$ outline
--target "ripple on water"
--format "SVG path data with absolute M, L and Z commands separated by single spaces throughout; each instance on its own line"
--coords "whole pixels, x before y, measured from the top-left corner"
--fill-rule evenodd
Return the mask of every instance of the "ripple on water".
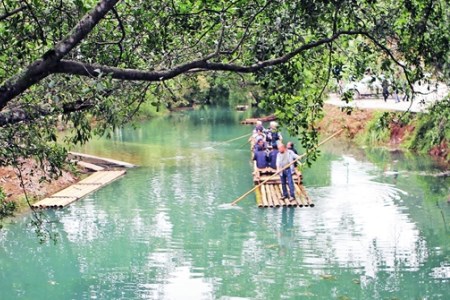
M 57 245 L 38 245 L 31 230 L 22 226 L 10 226 L 0 233 L 0 266 L 9 276 L 4 276 L 0 282 L 3 297 L 8 294 L 28 296 L 33 292 L 54 299 L 65 298 L 55 296 L 57 291 L 66 298 L 131 299 L 293 299 L 307 297 L 319 299 L 427 298 L 444 299 L 450 277 L 446 232 L 441 219 L 448 211 L 443 207 L 437 208 L 434 196 L 443 194 L 442 182 L 429 177 L 425 183 L 415 179 L 412 171 L 407 179 L 401 170 L 393 177 L 377 166 L 348 156 L 326 154 L 310 169 L 305 171 L 306 187 L 316 208 L 257 209 L 252 195 L 235 207 L 226 204 L 252 187 L 248 148 L 236 149 L 236 144 L 222 145 L 210 141 L 218 138 L 216 130 L 223 130 L 222 139 L 228 140 L 230 127 L 194 125 L 183 121 L 165 126 L 145 127 L 137 133 L 127 132 L 128 141 L 151 144 L 150 148 L 134 145 L 133 159 L 143 167 L 130 170 L 126 176 L 65 209 L 56 211 L 50 218 L 59 221 L 52 224 L 62 236 Z M 408 158 L 405 162 L 409 168 L 412 160 Z M 432 194 L 426 194 L 431 186 Z

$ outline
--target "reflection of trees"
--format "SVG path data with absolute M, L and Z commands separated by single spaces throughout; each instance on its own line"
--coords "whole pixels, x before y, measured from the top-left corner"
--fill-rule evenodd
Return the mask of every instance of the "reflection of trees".
M 327 150 L 317 163 L 305 171 L 305 181 L 310 195 L 317 205 L 314 209 L 257 209 L 251 196 L 237 209 L 219 210 L 219 204 L 227 203 L 252 186 L 247 153 L 234 151 L 233 145 L 221 145 L 210 142 L 234 137 L 236 132 L 226 122 L 236 122 L 228 117 L 221 121 L 222 113 L 200 112 L 172 115 L 172 121 L 162 118 L 144 124 L 137 130 L 123 129 L 116 141 L 99 141 L 86 146 L 94 152 L 111 151 L 131 152 L 137 164 L 150 166 L 131 170 L 124 178 L 56 214 L 60 222 L 53 225 L 60 234 L 59 244 L 37 246 L 32 230 L 23 237 L 17 228 L 7 230 L 0 242 L 0 265 L 3 270 L 16 270 L 20 282 L 33 285 L 37 293 L 43 293 L 51 280 L 62 283 L 55 285 L 55 294 L 77 298 L 96 296 L 100 298 L 162 298 L 168 295 L 168 289 L 184 288 L 203 289 L 213 298 L 232 296 L 264 299 L 291 298 L 315 295 L 323 299 L 345 296 L 362 299 L 394 297 L 403 298 L 436 297 L 446 291 L 445 282 L 433 282 L 432 276 L 446 276 L 442 264 L 448 256 L 449 247 L 436 203 L 444 193 L 447 180 L 421 176 L 415 173 L 432 169 L 433 165 L 419 156 L 415 160 L 387 152 L 367 149 L 367 159 L 360 159 L 359 155 L 347 155 L 336 147 Z M 399 174 L 396 185 L 383 174 L 383 166 L 396 160 Z M 3 272 L 0 281 L 0 289 L 5 291 L 15 275 Z M 39 270 L 34 274 L 26 275 L 31 270 Z M 28 288 L 22 283 L 18 290 Z
M 410 195 L 407 202 L 403 202 L 402 205 L 407 205 L 411 217 L 417 224 L 422 234 L 430 237 L 428 242 L 435 247 L 441 247 L 446 244 L 448 250 L 450 246 L 449 241 L 446 236 L 448 233 L 446 225 L 446 221 L 450 220 L 450 212 L 446 207 L 446 201 L 449 191 L 450 181 L 450 177 L 436 177 L 431 175 L 444 171 L 443 167 L 429 157 L 424 155 L 413 155 L 409 153 L 397 152 L 390 152 L 380 149 L 367 149 L 366 152 L 368 156 L 369 160 L 381 168 L 387 168 L 388 172 L 394 164 L 398 173 L 396 186 L 400 189 L 408 191 Z M 391 180 L 390 176 L 384 176 L 379 179 L 385 181 Z
M 359 295 L 366 299 L 378 294 L 380 298 L 389 295 L 388 291 L 405 294 L 400 288 L 411 286 L 410 296 L 425 295 L 413 288 L 418 276 L 427 272 L 439 262 L 430 260 L 427 248 L 428 242 L 421 238 L 424 233 L 417 230 L 423 220 L 406 215 L 402 211 L 406 205 L 409 214 L 414 208 L 415 195 L 407 196 L 400 193 L 398 189 L 390 184 L 377 183 L 374 176 L 380 171 L 368 163 L 362 163 L 346 158 L 338 160 L 333 156 L 325 156 L 324 167 L 310 169 L 308 178 L 328 177 L 321 188 L 309 189 L 312 197 L 321 201 L 315 210 L 296 210 L 296 218 L 290 215 L 294 210 L 252 210 L 253 200 L 242 210 L 217 210 L 214 206 L 227 200 L 217 199 L 218 195 L 238 195 L 242 186 L 238 176 L 231 176 L 228 172 L 246 174 L 250 172 L 231 156 L 206 153 L 189 160 L 176 160 L 156 174 L 148 171 L 147 177 L 152 177 L 149 189 L 160 188 L 154 193 L 160 196 L 156 210 L 161 209 L 165 211 L 163 220 L 171 224 L 171 233 L 164 237 L 152 236 L 151 240 L 161 248 L 153 247 L 148 249 L 147 263 L 139 261 L 146 266 L 146 277 L 153 276 L 152 282 L 166 282 L 179 266 L 189 266 L 190 272 L 214 283 L 214 297 L 227 296 L 255 297 L 266 298 L 307 293 L 331 297 L 329 291 L 333 289 L 337 295 Z M 155 220 L 147 223 L 149 227 L 157 230 L 160 226 Z M 349 183 L 342 177 L 347 171 L 349 167 Z M 361 281 L 362 290 L 353 282 L 356 278 Z M 138 201 L 132 205 L 140 208 L 143 204 Z M 321 276 L 331 274 L 331 280 Z M 415 193 L 415 189 L 408 187 L 408 191 Z M 387 222 L 384 231 L 379 228 Z M 403 182 L 401 175 L 397 187 Z M 351 286 L 340 285 L 347 281 Z M 182 174 L 192 174 L 188 179 Z M 210 162 L 206 167 L 202 160 Z M 227 186 L 227 191 L 219 190 Z

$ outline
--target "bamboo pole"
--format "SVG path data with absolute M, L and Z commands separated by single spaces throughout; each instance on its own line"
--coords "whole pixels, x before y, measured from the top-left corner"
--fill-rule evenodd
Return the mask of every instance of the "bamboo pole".
M 302 204 L 299 206 L 303 207 L 303 206 L 307 207 L 308 205 L 305 198 L 304 197 L 301 191 L 300 186 L 301 185 L 295 185 L 295 188 L 299 196 L 299 198 L 298 202 Z
M 289 198 L 287 198 L 283 200 L 281 200 L 282 195 L 283 197 L 283 192 L 282 185 L 281 182 L 278 187 L 280 191 L 280 201 L 283 201 L 285 204 L 285 206 L 290 207 L 292 206 L 291 202 L 290 202 Z
M 275 202 L 276 197 L 275 196 L 272 189 L 271 190 L 271 185 L 265 185 L 267 190 L 269 191 L 270 198 L 273 204 L 273 206 L 277 207 L 276 203 Z
M 272 192 L 273 197 L 273 201 L 275 205 L 275 207 L 280 207 L 280 202 L 275 188 L 274 185 L 270 185 L 270 188 Z
M 267 207 L 269 206 L 267 200 L 267 196 L 266 191 L 263 185 L 262 184 L 261 189 L 262 197 L 263 207 Z
M 269 204 L 269 207 L 273 207 L 274 206 L 273 199 L 271 191 L 269 187 L 269 185 L 264 185 L 264 187 L 266 191 L 268 204 Z
M 281 198 L 282 193 L 279 186 L 275 184 L 274 187 L 275 190 L 277 194 L 281 206 L 286 206 L 286 204 L 283 199 L 282 201 Z
M 255 191 L 256 197 L 256 201 L 258 205 L 258 207 L 261 207 L 259 208 L 263 207 L 262 198 L 261 189 L 256 189 Z
M 225 141 L 219 143 L 223 144 L 221 143 L 227 143 L 235 141 L 243 138 L 248 137 L 252 135 L 252 133 L 247 133 L 249 134 L 246 134 L 242 136 Z
M 243 147 L 249 143 L 250 143 L 250 140 L 246 141 L 245 143 L 238 147 L 238 149 L 242 148 Z
M 302 185 L 301 190 L 305 197 L 307 202 L 308 203 L 310 207 L 314 207 L 315 205 L 310 198 L 306 191 L 304 187 Z
M 248 191 L 232 202 L 231 205 L 236 205 L 236 204 L 258 188 L 258 187 L 263 185 L 270 180 L 281 173 L 281 172 L 285 170 L 298 161 L 307 155 L 307 153 L 304 153 L 283 168 L 279 170 L 258 185 Z M 340 130 L 336 132 L 318 144 L 317 147 L 318 147 L 322 145 L 330 140 L 342 132 L 345 129 L 340 129 Z
M 287 198 L 283 200 L 281 200 L 281 198 L 283 195 L 282 186 L 280 183 L 277 187 L 280 192 L 280 201 L 281 201 L 285 204 L 283 205 L 286 206 L 290 207 L 291 205 L 290 206 L 290 202 Z

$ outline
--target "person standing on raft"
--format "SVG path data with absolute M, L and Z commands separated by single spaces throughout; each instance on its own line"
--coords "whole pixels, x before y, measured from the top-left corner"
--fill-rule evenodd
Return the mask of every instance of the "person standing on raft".
M 289 186 L 289 190 L 290 196 L 289 201 L 295 201 L 295 189 L 293 180 L 292 176 L 292 172 L 290 167 L 282 171 L 281 170 L 300 156 L 296 155 L 292 150 L 286 149 L 285 145 L 279 142 L 278 147 L 278 154 L 276 159 L 276 163 L 277 171 L 281 171 L 280 173 L 281 182 L 282 186 L 282 192 L 283 194 L 280 200 L 284 200 L 288 198 L 288 194 L 287 185 Z

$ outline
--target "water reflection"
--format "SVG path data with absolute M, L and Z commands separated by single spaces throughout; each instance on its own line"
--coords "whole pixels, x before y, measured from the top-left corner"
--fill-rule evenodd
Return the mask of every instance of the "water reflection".
M 426 158 L 412 159 L 389 153 L 343 146 L 338 143 L 325 150 L 320 160 L 304 174 L 306 186 L 316 208 L 301 208 L 258 209 L 252 196 L 240 203 L 240 209 L 224 209 L 223 203 L 228 203 L 252 187 L 251 166 L 247 150 L 220 142 L 246 133 L 249 128 L 238 125 L 234 113 L 214 111 L 185 114 L 142 124 L 141 130 L 122 129 L 113 141 L 99 140 L 87 145 L 83 151 L 131 161 L 142 167 L 128 171 L 127 176 L 65 209 L 52 214 L 54 229 L 60 233 L 60 240 L 56 247 L 51 245 L 37 245 L 33 232 L 25 226 L 27 219 L 19 219 L 19 223 L 0 232 L 0 290 L 5 291 L 1 299 L 15 299 L 21 296 L 32 299 L 92 298 L 101 299 L 288 299 L 302 298 L 381 299 L 396 297 L 400 299 L 428 298 L 443 299 L 449 294 L 450 254 L 446 219 L 450 219 L 450 208 L 442 201 L 448 193 L 448 178 L 421 177 L 419 172 L 436 172 L 434 165 Z
M 395 201 L 401 199 L 407 193 L 389 184 L 384 184 L 374 181 L 374 174 L 377 170 L 373 165 L 359 162 L 350 157 L 343 156 L 342 160 L 333 162 L 331 169 L 331 186 L 317 188 L 311 191 L 312 196 L 320 197 L 319 212 L 311 219 L 305 218 L 302 223 L 304 227 L 315 226 L 314 235 L 315 243 L 310 246 L 321 254 L 304 258 L 305 262 L 315 266 L 323 266 L 331 264 L 348 267 L 363 268 L 365 276 L 375 278 L 380 270 L 387 271 L 393 271 L 401 265 L 403 269 L 416 270 L 427 257 L 427 247 L 425 241 L 421 239 L 419 231 L 403 207 L 398 206 Z

